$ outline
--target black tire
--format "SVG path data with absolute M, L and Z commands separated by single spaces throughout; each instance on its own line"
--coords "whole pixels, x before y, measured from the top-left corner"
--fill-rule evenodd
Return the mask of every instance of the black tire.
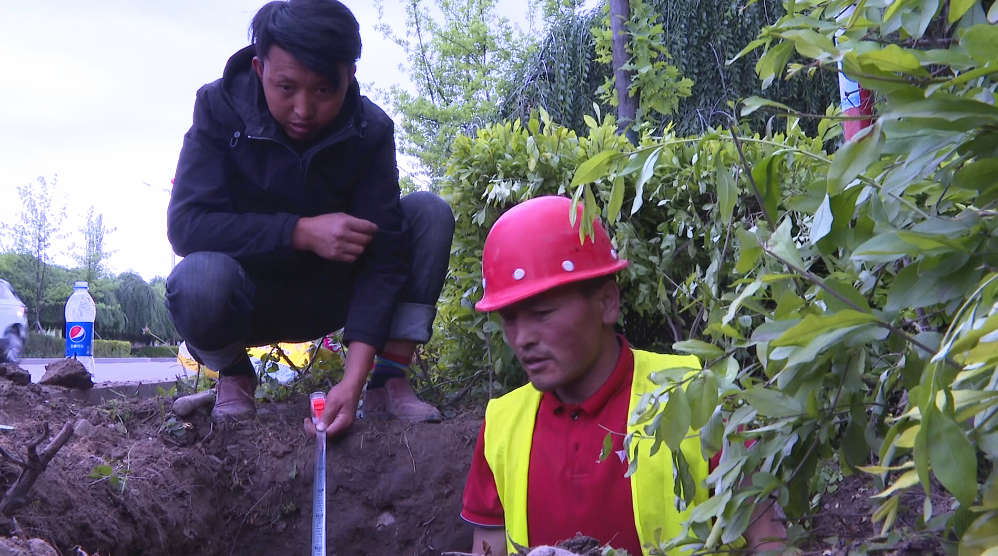
M 4 343 L 3 350 L 0 356 L 5 363 L 17 363 L 20 359 L 24 346 L 24 339 L 18 334 L 16 330 L 9 330 L 4 337 Z

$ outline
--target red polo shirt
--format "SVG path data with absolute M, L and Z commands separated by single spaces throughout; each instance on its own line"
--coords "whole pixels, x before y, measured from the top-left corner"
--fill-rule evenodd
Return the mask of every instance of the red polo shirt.
M 627 467 L 623 448 L 634 368 L 633 352 L 622 337 L 621 355 L 611 375 L 595 394 L 579 405 L 563 404 L 552 391 L 543 393 L 538 410 L 528 469 L 527 520 L 530 546 L 549 545 L 568 539 L 580 533 L 634 554 L 643 554 L 636 529 L 629 478 L 624 477 Z M 493 475 L 484 455 L 484 426 L 483 422 L 463 497 L 462 518 L 476 526 L 497 527 L 505 525 L 504 514 Z M 608 431 L 613 431 L 613 453 L 603 462 L 598 461 Z

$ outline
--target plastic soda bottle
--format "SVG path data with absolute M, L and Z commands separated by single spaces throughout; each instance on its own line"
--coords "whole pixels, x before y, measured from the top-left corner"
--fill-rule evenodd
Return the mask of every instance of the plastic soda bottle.
M 94 371 L 93 347 L 94 343 L 94 324 L 96 313 L 95 303 L 89 292 L 88 283 L 84 281 L 79 281 L 74 283 L 74 291 L 67 301 L 65 309 L 66 329 L 66 358 L 75 357 L 92 375 Z

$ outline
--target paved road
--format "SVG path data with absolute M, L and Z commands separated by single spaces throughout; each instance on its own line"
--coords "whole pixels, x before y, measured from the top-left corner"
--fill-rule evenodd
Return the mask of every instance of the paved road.
M 93 379 L 95 383 L 106 382 L 158 382 L 174 380 L 177 375 L 185 376 L 187 372 L 175 359 L 138 359 L 123 358 L 119 359 L 96 359 Z M 59 359 L 25 359 L 20 362 L 20 366 L 31 373 L 32 382 L 38 383 L 45 371 L 44 366 Z

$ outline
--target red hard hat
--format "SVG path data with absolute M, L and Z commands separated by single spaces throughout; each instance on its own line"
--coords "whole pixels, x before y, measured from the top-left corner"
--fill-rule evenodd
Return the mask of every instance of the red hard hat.
M 483 285 L 485 293 L 483 299 L 476 304 L 476 310 L 484 312 L 497 310 L 535 295 L 566 284 L 612 274 L 628 266 L 629 262 L 619 259 L 606 232 L 598 220 L 594 222 L 594 233 L 580 241 L 579 231 L 583 215 L 581 204 L 577 209 L 579 214 L 573 227 L 570 221 L 571 199 L 555 196 L 545 196 L 532 199 L 513 207 L 499 218 L 490 231 L 485 243 L 483 258 Z

